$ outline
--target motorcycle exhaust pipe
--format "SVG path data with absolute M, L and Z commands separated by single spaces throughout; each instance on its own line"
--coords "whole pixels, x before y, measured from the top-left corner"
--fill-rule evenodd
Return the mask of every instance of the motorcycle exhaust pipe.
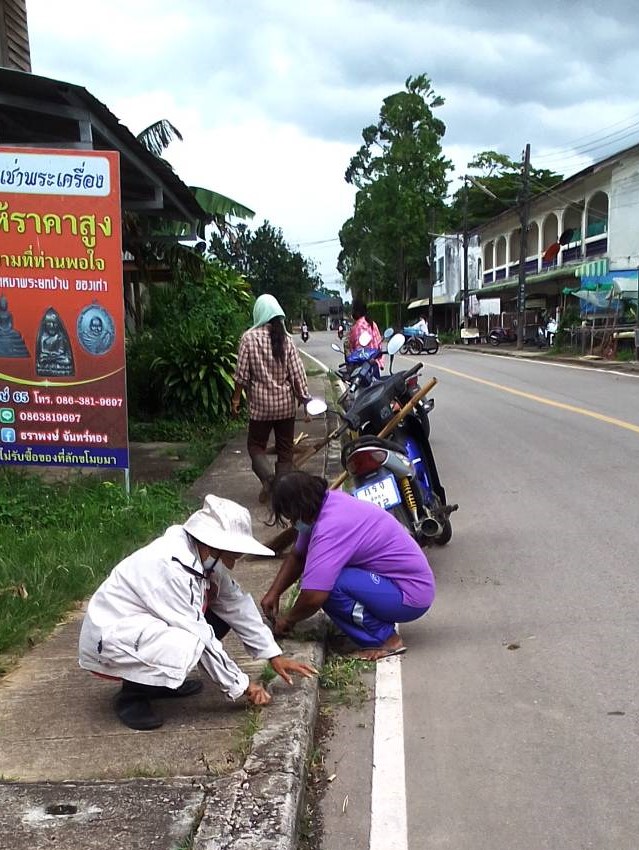
M 440 534 L 444 528 L 434 517 L 426 517 L 421 526 L 421 530 L 423 534 L 429 537 L 434 537 Z

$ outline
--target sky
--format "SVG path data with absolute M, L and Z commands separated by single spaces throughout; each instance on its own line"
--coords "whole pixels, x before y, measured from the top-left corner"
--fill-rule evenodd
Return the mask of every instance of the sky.
M 208 187 L 233 198 L 256 211 L 251 228 L 267 220 L 281 229 L 288 244 L 316 263 L 327 287 L 338 288 L 339 229 L 353 211 L 354 189 L 344 182 L 344 172 L 362 142 L 361 129 L 376 122 L 383 98 L 404 88 L 406 77 L 426 73 L 445 102 L 436 112 L 446 125 L 443 152 L 455 165 L 452 190 L 474 153 L 491 148 L 519 160 L 526 143 L 531 143 L 531 163 L 569 176 L 587 165 L 639 141 L 639 93 L 635 84 L 639 62 L 639 10 L 635 0 L 395 0 L 244 0 L 234 3 L 204 0 L 27 0 L 32 72 L 85 86 L 135 134 L 162 117 L 170 120 L 184 136 L 170 145 L 165 155 L 186 184 Z

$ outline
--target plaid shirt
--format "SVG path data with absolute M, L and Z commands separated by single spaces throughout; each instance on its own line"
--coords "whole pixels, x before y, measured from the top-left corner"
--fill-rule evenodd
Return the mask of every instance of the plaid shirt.
M 273 358 L 269 326 L 265 325 L 245 332 L 241 338 L 234 381 L 245 389 L 248 397 L 250 418 L 256 420 L 279 420 L 295 417 L 296 401 L 300 402 L 309 396 L 305 371 L 299 354 L 288 334 L 284 342 L 284 363 Z

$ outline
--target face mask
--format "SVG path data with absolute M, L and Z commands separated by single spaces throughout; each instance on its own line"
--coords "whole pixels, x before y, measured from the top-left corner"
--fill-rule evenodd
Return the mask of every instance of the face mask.
M 301 520 L 295 521 L 294 527 L 299 533 L 309 535 L 312 533 L 313 524 L 306 523 Z
M 202 563 L 203 568 L 205 572 L 209 572 L 213 570 L 219 559 L 219 557 L 208 556 Z

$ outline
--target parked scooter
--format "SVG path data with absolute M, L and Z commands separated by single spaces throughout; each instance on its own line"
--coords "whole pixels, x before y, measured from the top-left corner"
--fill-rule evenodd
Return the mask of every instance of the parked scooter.
M 347 411 L 341 414 L 344 424 L 338 433 L 349 430 L 358 436 L 344 445 L 342 452 L 342 463 L 355 482 L 354 494 L 356 498 L 374 503 L 391 512 L 402 522 L 420 545 L 432 542 L 442 545 L 448 543 L 452 536 L 451 514 L 459 506 L 447 504 L 445 492 L 440 480 L 425 426 L 429 419 L 420 406 L 421 399 L 385 439 L 377 436 L 398 410 L 419 391 L 417 375 L 423 364 L 418 363 L 410 370 L 399 372 L 358 391 Z
M 505 343 L 517 343 L 517 334 L 516 329 L 500 327 L 495 327 L 488 332 L 488 341 L 491 345 L 496 346 Z

